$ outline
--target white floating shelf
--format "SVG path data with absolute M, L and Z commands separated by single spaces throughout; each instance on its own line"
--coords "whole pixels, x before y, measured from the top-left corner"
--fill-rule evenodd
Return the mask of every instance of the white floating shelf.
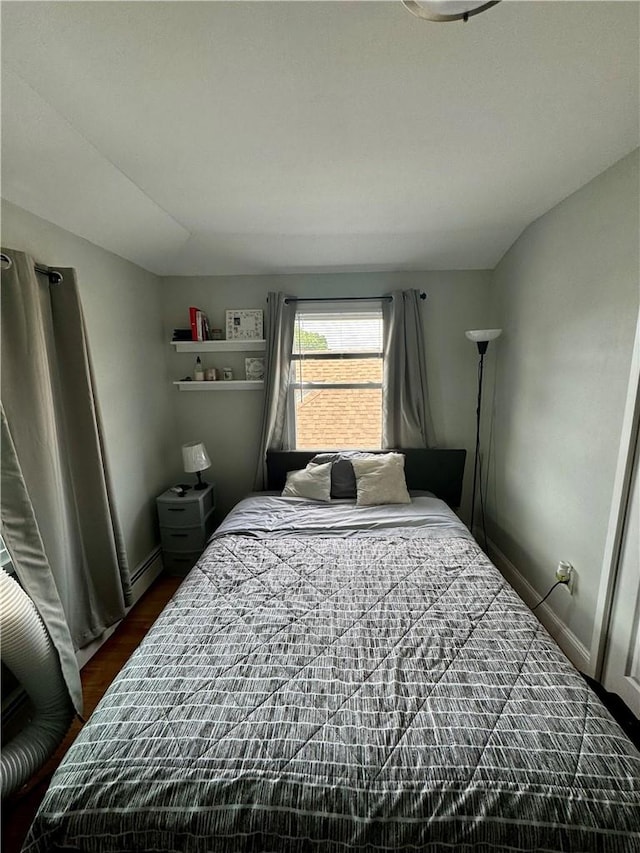
M 246 340 L 242 339 L 236 340 L 212 340 L 199 342 L 189 341 L 173 341 L 171 342 L 177 352 L 190 353 L 202 352 L 263 351 L 266 349 L 266 341 L 263 339 Z
M 216 381 L 174 381 L 173 383 L 181 391 L 209 391 L 252 390 L 261 390 L 264 386 L 264 380 L 218 380 Z

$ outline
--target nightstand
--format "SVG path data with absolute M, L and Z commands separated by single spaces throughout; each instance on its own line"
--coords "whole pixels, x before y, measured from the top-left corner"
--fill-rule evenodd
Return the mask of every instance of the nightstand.
M 213 517 L 215 506 L 214 484 L 210 484 L 202 490 L 189 489 L 182 498 L 169 489 L 156 498 L 163 554 L 163 563 L 166 571 L 170 574 L 185 575 L 193 566 L 202 552 L 214 528 Z

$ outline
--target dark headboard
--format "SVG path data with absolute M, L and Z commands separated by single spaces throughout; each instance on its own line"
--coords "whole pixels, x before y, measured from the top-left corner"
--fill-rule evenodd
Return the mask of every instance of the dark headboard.
M 426 449 L 419 448 L 398 450 L 405 455 L 405 473 L 408 489 L 429 490 L 453 508 L 457 508 L 460 504 L 466 453 L 465 449 Z M 288 471 L 303 469 L 315 454 L 327 451 L 267 451 L 268 489 L 279 491 L 283 489 Z M 380 453 L 390 451 L 372 451 Z

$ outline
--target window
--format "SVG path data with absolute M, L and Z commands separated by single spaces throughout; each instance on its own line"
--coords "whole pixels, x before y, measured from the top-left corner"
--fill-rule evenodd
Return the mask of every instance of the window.
M 370 307 L 350 310 L 343 307 L 332 309 L 323 304 L 320 311 L 306 306 L 296 313 L 290 392 L 289 420 L 293 432 L 292 445 L 297 449 L 342 449 L 355 448 L 380 449 L 382 441 L 383 320 L 381 306 L 375 303 Z

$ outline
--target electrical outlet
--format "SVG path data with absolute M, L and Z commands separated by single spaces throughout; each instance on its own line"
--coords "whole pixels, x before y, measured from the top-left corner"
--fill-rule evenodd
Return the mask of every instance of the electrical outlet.
M 560 561 L 556 570 L 556 580 L 566 585 L 570 594 L 573 595 L 575 588 L 576 573 L 572 564 L 566 561 Z

